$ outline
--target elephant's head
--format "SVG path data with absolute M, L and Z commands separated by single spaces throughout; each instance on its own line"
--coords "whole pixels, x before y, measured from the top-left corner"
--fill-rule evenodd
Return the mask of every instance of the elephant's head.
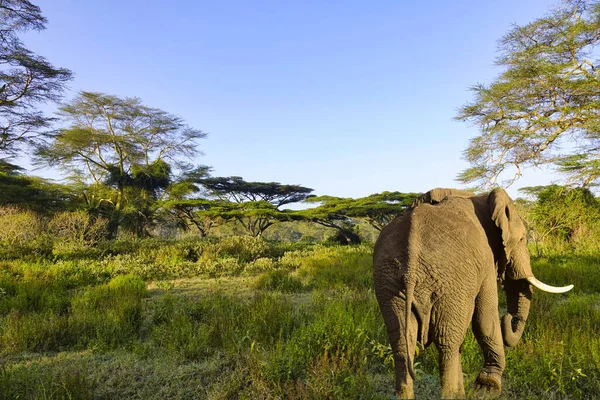
M 532 294 L 531 284 L 541 290 L 556 293 L 562 293 L 572 289 L 573 285 L 559 288 L 546 285 L 535 278 L 531 268 L 529 253 L 527 248 L 526 229 L 521 219 L 517 213 L 513 202 L 503 189 L 495 189 L 489 194 L 488 201 L 492 219 L 500 231 L 501 242 L 497 256 L 499 276 L 504 274 L 504 287 L 507 298 L 507 314 L 503 316 L 501 325 L 504 342 L 506 346 L 513 347 L 518 343 L 522 335 L 529 312 Z

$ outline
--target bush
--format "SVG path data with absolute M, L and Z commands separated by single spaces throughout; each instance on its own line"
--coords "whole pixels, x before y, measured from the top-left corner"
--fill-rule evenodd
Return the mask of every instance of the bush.
M 261 257 L 247 264 L 244 268 L 244 273 L 249 274 L 247 275 L 252 275 L 260 273 L 274 271 L 277 267 L 277 262 L 270 258 Z
M 18 208 L 9 206 L 0 207 L 0 241 L 12 246 L 15 245 L 21 245 L 35 240 L 42 235 L 44 227 L 43 221 L 37 214 L 32 211 L 26 210 L 22 210 Z
M 299 260 L 300 266 L 298 270 L 299 276 L 305 278 L 310 285 L 320 288 L 344 287 L 363 288 L 365 289 L 373 287 L 372 274 L 372 248 L 367 245 L 362 245 L 358 246 L 350 246 L 323 248 L 318 248 L 309 255 L 305 255 Z
M 217 256 L 221 257 L 228 256 L 236 258 L 243 263 L 247 263 L 261 257 L 268 257 L 273 247 L 267 242 L 259 238 L 248 236 L 232 236 L 223 238 L 211 246 L 206 248 L 203 258 L 213 258 Z
M 95 245 L 100 241 L 106 238 L 108 233 L 108 222 L 105 218 L 99 217 L 93 217 L 83 210 L 76 211 L 67 211 L 58 213 L 52 218 L 48 224 L 49 231 L 54 237 L 58 239 L 56 245 L 58 249 L 63 249 L 76 248 Z
M 303 283 L 301 279 L 295 276 L 290 275 L 289 271 L 281 270 L 274 270 L 261 275 L 254 284 L 254 288 L 265 290 L 287 292 L 299 292 L 304 290 L 307 288 Z

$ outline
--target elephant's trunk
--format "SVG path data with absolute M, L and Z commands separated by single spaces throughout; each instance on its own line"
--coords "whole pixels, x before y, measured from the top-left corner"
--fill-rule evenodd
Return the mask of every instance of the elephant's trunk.
M 509 347 L 513 347 L 517 345 L 520 340 L 524 330 L 526 321 L 529 313 L 532 295 L 531 287 L 528 281 L 524 279 L 514 280 L 507 278 L 504 284 L 507 300 L 507 314 L 503 316 L 501 326 L 504 344 Z

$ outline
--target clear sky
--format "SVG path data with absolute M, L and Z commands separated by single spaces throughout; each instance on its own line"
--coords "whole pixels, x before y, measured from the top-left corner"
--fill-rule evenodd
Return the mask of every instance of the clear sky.
M 32 0 L 49 20 L 46 31 L 29 33 L 22 38 L 30 49 L 48 58 L 54 65 L 71 69 L 76 74 L 65 97 L 69 99 L 81 90 L 141 98 L 144 104 L 180 115 L 189 125 L 210 133 L 200 146 L 205 154 L 194 162 L 214 167 L 213 176 L 238 175 L 249 181 L 274 181 L 311 187 L 319 195 L 359 197 L 383 191 L 425 191 L 434 187 L 461 187 L 453 178 L 468 165 L 460 157 L 470 138 L 478 134 L 477 127 L 452 120 L 460 106 L 473 99 L 469 86 L 489 82 L 499 73 L 493 64 L 499 39 L 515 24 L 525 24 L 545 14 L 557 1 L 546 0 L 368 1 L 280 1 L 104 0 Z M 517 187 L 547 183 L 556 178 L 542 171 L 525 170 L 523 178 L 509 191 L 515 196 Z

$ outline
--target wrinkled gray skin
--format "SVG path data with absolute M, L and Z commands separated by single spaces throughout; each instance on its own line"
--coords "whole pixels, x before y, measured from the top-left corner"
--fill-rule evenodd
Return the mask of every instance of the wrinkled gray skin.
M 417 341 L 426 345 L 434 343 L 439 350 L 441 393 L 443 398 L 457 398 L 465 395 L 460 357 L 461 346 L 470 323 L 484 356 L 484 364 L 476 383 L 481 389 L 490 390 L 489 394 L 499 394 L 501 387 L 501 376 L 505 367 L 504 344 L 513 347 L 519 342 L 528 316 L 532 292 L 529 283 L 524 279 L 533 276 L 526 244 L 526 230 L 511 200 L 504 190 L 496 189 L 489 194 L 475 196 L 471 193 L 452 189 L 435 189 L 420 197 L 404 215 L 397 218 L 382 230 L 374 248 L 374 276 L 375 292 L 384 320 L 395 360 L 396 393 L 399 398 L 413 398 L 413 360 Z M 498 307 L 497 278 L 502 279 L 507 297 L 507 313 L 500 323 Z

